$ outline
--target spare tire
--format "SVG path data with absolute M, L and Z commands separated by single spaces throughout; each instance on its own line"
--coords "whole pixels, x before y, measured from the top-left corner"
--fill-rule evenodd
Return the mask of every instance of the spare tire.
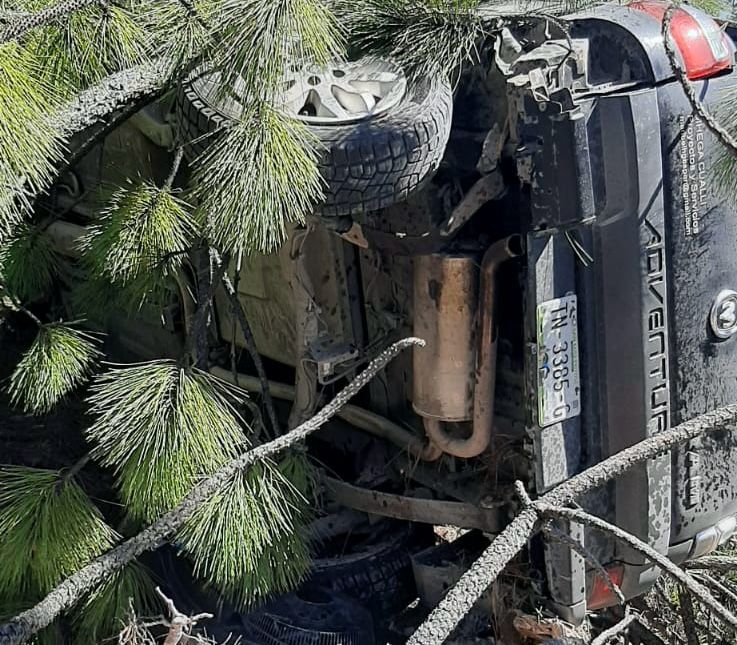
M 366 214 L 402 201 L 431 178 L 441 162 L 450 133 L 453 103 L 451 85 L 444 79 L 424 79 L 408 85 L 394 64 L 376 59 L 363 59 L 357 62 L 336 64 L 327 68 L 306 70 L 300 73 L 299 87 L 295 78 L 289 80 L 296 89 L 305 88 L 279 107 L 304 122 L 320 144 L 319 168 L 326 185 L 324 202 L 315 207 L 318 214 L 330 217 Z M 179 135 L 189 159 L 197 158 L 225 128 L 242 114 L 242 104 L 234 91 L 224 97 L 220 87 L 220 74 L 204 68 L 197 68 L 182 82 L 177 93 L 177 118 Z M 393 73 L 398 80 L 392 85 L 376 79 L 389 78 Z M 383 96 L 383 85 L 392 87 Z

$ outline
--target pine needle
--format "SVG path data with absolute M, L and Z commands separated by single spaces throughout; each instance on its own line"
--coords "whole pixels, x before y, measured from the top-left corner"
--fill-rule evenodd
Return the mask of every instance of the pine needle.
M 155 585 L 147 569 L 139 563 L 133 562 L 115 573 L 88 597 L 74 614 L 74 629 L 78 643 L 105 643 L 119 632 L 129 613 L 131 605 L 138 611 L 145 613 L 154 612 L 158 605 L 154 590 Z
M 15 297 L 21 301 L 26 302 L 47 294 L 60 268 L 61 258 L 45 228 L 23 224 L 13 234 L 9 242 L 0 247 L 0 277 L 4 286 Z
M 171 61 L 172 71 L 181 69 L 196 57 L 202 55 L 212 44 L 211 24 L 218 4 L 213 0 L 174 0 L 151 0 L 148 4 L 147 21 L 151 26 L 151 30 L 157 40 L 155 47 L 157 56 Z
M 87 431 L 87 436 L 96 445 L 92 454 L 104 464 L 114 468 L 121 497 L 131 517 L 136 520 L 152 521 L 180 502 L 200 477 L 211 473 L 226 461 L 235 457 L 246 443 L 241 420 L 233 406 L 242 395 L 231 386 L 202 371 L 182 368 L 173 361 L 164 360 L 111 369 L 97 378 L 92 385 L 91 410 L 98 418 Z
M 47 593 L 62 579 L 77 571 L 97 556 L 112 547 L 118 536 L 107 526 L 98 510 L 74 480 L 68 480 L 60 485 L 60 473 L 56 471 L 14 466 L 5 466 L 0 469 L 0 596 L 12 596 L 23 599 Z
M 716 192 L 726 198 L 733 198 L 737 192 L 737 157 L 734 152 L 723 146 L 718 146 L 714 159 L 709 165 L 707 170 Z M 732 107 L 737 99 L 737 90 L 729 88 L 721 92 L 720 100 L 714 112 L 714 116 L 720 124 L 722 124 L 730 135 L 737 136 L 737 124 L 734 119 Z M 687 154 L 684 148 L 686 134 L 684 125 L 684 130 L 681 134 L 682 139 L 679 143 L 683 151 L 682 154 Z M 693 121 L 686 124 L 691 128 L 695 127 Z
M 264 103 L 249 104 L 240 122 L 233 125 L 209 147 L 200 161 L 193 181 L 200 211 L 207 220 L 208 235 L 215 246 L 234 255 L 257 252 L 268 253 L 274 251 L 286 238 L 288 221 L 302 221 L 322 195 L 322 184 L 316 163 L 317 159 L 312 140 L 307 130 L 299 123 L 286 117 Z
M 200 507 L 179 535 L 179 544 L 193 561 L 195 574 L 214 587 L 239 607 L 248 608 L 267 599 L 270 595 L 291 590 L 300 582 L 309 569 L 310 562 L 309 549 L 305 537 L 306 500 L 302 493 L 287 479 L 281 469 L 270 462 L 264 462 L 246 473 L 238 472 L 219 492 Z M 294 470 L 294 460 L 287 458 L 293 462 L 289 469 Z
M 12 404 L 21 407 L 25 413 L 38 415 L 47 413 L 64 397 L 84 382 L 100 356 L 97 339 L 88 334 L 63 324 L 54 323 L 41 326 L 36 338 L 11 375 L 9 391 Z
M 249 97 L 253 100 L 269 101 L 277 90 L 288 65 L 301 65 L 306 62 L 322 65 L 341 57 L 343 41 L 341 31 L 334 16 L 322 0 L 221 0 L 213 27 L 214 37 L 218 45 L 213 54 L 213 66 L 223 72 L 223 92 L 237 89 L 239 95 Z
M 476 48 L 480 41 L 486 34 L 479 11 L 480 0 L 338 0 L 336 12 L 348 27 L 352 43 L 359 48 L 380 56 L 394 59 L 410 77 L 418 79 L 426 78 L 447 77 L 463 63 L 478 60 Z
M 98 276 L 113 285 L 124 288 L 128 303 L 137 309 L 149 296 L 166 287 L 166 281 L 181 265 L 195 232 L 195 222 L 188 212 L 188 206 L 165 189 L 144 182 L 117 190 L 99 219 L 80 241 L 79 247 L 91 276 Z
M 25 197 L 28 191 L 36 193 L 48 185 L 54 174 L 54 162 L 60 158 L 61 147 L 47 116 L 59 102 L 50 85 L 40 81 L 38 63 L 29 52 L 17 44 L 10 42 L 0 45 L 0 237 L 7 236 L 29 208 L 28 201 Z
M 144 61 L 147 56 L 147 36 L 142 18 L 131 10 L 136 4 L 123 2 L 92 6 L 71 14 L 67 20 L 35 31 L 28 40 L 27 47 L 40 63 L 40 73 L 42 79 L 61 88 L 67 95 L 97 82 L 112 72 L 129 68 Z M 36 11 L 48 6 L 49 0 L 26 2 L 26 9 Z

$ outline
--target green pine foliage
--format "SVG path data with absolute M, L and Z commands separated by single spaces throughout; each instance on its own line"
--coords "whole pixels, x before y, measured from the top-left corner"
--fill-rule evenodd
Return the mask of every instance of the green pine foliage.
M 477 59 L 477 46 L 487 32 L 479 10 L 480 0 L 338 0 L 336 10 L 348 27 L 352 45 L 377 55 L 394 59 L 411 78 L 433 78 L 439 75 L 447 76 L 464 63 Z
M 73 624 L 76 642 L 81 645 L 92 643 L 104 643 L 112 640 L 112 637 L 118 634 L 128 615 L 131 604 L 140 614 L 155 613 L 159 606 L 154 591 L 155 585 L 148 570 L 138 562 L 133 562 L 115 573 L 97 589 L 87 597 L 75 615 Z
M 246 444 L 243 423 L 234 406 L 240 395 L 233 387 L 202 371 L 182 367 L 173 361 L 165 360 L 110 369 L 95 379 L 89 401 L 96 420 L 87 431 L 87 436 L 94 445 L 93 455 L 103 464 L 114 468 L 122 501 L 133 519 L 146 522 L 152 521 L 180 502 L 200 477 L 212 473 L 226 461 L 235 457 Z
M 75 572 L 94 558 L 112 547 L 117 538 L 115 533 L 104 521 L 100 513 L 74 479 L 62 480 L 62 472 L 17 466 L 2 466 L 0 470 L 0 596 L 13 600 L 35 598 L 46 593 L 65 577 Z
M 308 131 L 299 122 L 289 119 L 264 102 L 248 104 L 241 121 L 233 125 L 208 148 L 200 162 L 193 181 L 194 193 L 210 239 L 215 246 L 234 255 L 272 252 L 286 239 L 288 222 L 302 221 L 322 194 L 322 182 L 316 164 L 316 151 Z
M 199 507 L 179 536 L 179 544 L 194 563 L 195 574 L 215 588 L 238 606 L 247 608 L 266 599 L 271 595 L 293 589 L 309 571 L 309 546 L 306 540 L 306 497 L 285 475 L 282 469 L 270 462 L 264 462 L 245 472 L 239 472 L 214 496 Z M 307 464 L 294 462 L 287 469 L 305 468 Z M 301 473 L 296 479 L 307 477 Z
M 166 286 L 166 281 L 181 265 L 192 242 L 196 228 L 194 220 L 189 213 L 189 206 L 166 189 L 143 182 L 122 188 L 115 192 L 97 222 L 88 228 L 88 232 L 79 242 L 88 274 L 97 280 L 108 283 L 125 297 L 131 307 L 136 308 Z
M 30 207 L 27 195 L 41 190 L 47 186 L 53 177 L 54 163 L 60 158 L 61 148 L 54 130 L 46 118 L 58 103 L 58 97 L 52 87 L 40 78 L 38 62 L 28 51 L 15 42 L 0 44 L 0 240 L 8 237 Z
M 12 373 L 8 390 L 13 404 L 20 407 L 28 414 L 40 415 L 47 413 L 69 393 L 84 382 L 100 357 L 99 342 L 94 336 L 67 325 L 53 323 L 40 326 L 34 341 Z
M 61 266 L 61 258 L 54 246 L 53 241 L 44 227 L 24 224 L 17 229 L 8 243 L 0 247 L 0 279 L 5 289 L 16 298 L 23 302 L 27 302 L 48 294 Z
M 222 71 L 223 89 L 239 87 L 239 94 L 255 100 L 269 100 L 278 89 L 285 70 L 291 65 L 301 65 L 306 62 L 320 65 L 341 57 L 343 41 L 342 34 L 335 17 L 323 0 L 223 0 L 219 3 L 213 26 L 218 46 L 212 50 L 212 61 L 215 68 Z M 289 164 L 289 157 L 283 157 L 280 162 Z
M 145 60 L 149 52 L 147 45 L 148 35 L 143 27 L 141 17 L 133 10 L 140 3 L 120 2 L 94 6 L 75 12 L 66 20 L 35 31 L 29 36 L 26 46 L 39 63 L 41 77 L 45 82 L 55 85 L 66 94 L 76 91 L 100 80 L 110 73 L 120 69 L 125 69 Z M 56 0 L 32 0 L 24 4 L 24 10 L 36 11 L 56 2 Z
M 151 0 L 147 6 L 147 20 L 156 39 L 155 49 L 156 55 L 169 59 L 172 72 L 187 66 L 190 62 L 208 50 L 212 44 L 212 25 L 217 6 L 217 0 Z

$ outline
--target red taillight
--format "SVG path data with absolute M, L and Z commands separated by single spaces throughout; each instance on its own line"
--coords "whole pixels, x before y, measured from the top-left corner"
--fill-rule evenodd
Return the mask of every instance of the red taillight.
M 593 579 L 592 586 L 589 592 L 587 602 L 587 608 L 591 610 L 600 609 L 618 604 L 618 598 L 604 579 L 596 572 Z M 624 568 L 621 564 L 604 567 L 615 585 L 620 586 L 622 583 L 624 572 Z
M 674 11 L 670 25 L 670 32 L 673 42 L 681 55 L 687 77 L 691 80 L 707 78 L 732 67 L 734 60 L 734 45 L 712 17 L 702 11 L 687 5 L 682 5 Z M 669 3 L 658 0 L 644 0 L 630 3 L 629 7 L 647 14 L 661 22 Z

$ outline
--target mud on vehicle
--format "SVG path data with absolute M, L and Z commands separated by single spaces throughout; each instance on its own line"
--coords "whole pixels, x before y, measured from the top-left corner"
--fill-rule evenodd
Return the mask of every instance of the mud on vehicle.
M 325 398 L 393 339 L 413 334 L 428 344 L 392 364 L 307 447 L 324 469 L 324 519 L 338 535 L 371 517 L 391 518 L 390 531 L 363 549 L 363 568 L 334 577 L 317 567 L 316 576 L 356 599 L 367 581 L 401 594 L 393 580 L 427 589 L 426 578 L 407 576 L 410 558 L 407 526 L 450 524 L 491 536 L 503 529 L 517 504 L 510 485 L 518 479 L 538 495 L 614 452 L 737 398 L 737 210 L 711 186 L 709 168 L 721 152 L 709 131 L 693 112 L 665 51 L 660 29 L 665 4 L 647 0 L 627 6 L 606 5 L 566 18 L 568 34 L 549 24 L 506 29 L 458 79 L 408 79 L 392 61 L 366 59 L 322 69 L 297 70 L 286 80 L 282 109 L 305 123 L 319 141 L 326 199 L 277 254 L 242 258 L 237 290 L 271 381 L 270 389 L 292 426 L 311 416 Z M 737 529 L 737 448 L 732 434 L 714 434 L 647 463 L 586 500 L 585 504 L 678 562 L 711 552 Z M 204 65 L 184 79 L 174 99 L 146 107 L 73 168 L 52 198 L 54 210 L 68 213 L 51 227 L 63 247 L 96 215 L 83 196 L 98 182 L 142 174 L 161 179 L 168 166 L 165 142 L 181 138 L 190 158 L 202 153 L 225 124 L 239 115 L 239 99 L 218 93 L 218 75 Z M 690 79 L 708 110 L 717 110 L 737 84 L 732 33 L 701 12 L 686 6 L 677 10 L 671 35 Z M 529 547 L 530 566 L 554 609 L 573 622 L 614 601 L 605 584 L 569 548 L 537 536 Z M 178 352 L 191 308 L 191 275 L 183 274 L 166 309 L 141 312 L 134 321 L 112 314 L 106 324 L 120 349 L 140 357 Z M 659 573 L 638 554 L 579 526 L 560 527 L 587 544 L 630 598 L 648 589 Z M 216 294 L 212 371 L 231 380 L 229 347 L 244 348 L 245 341 L 224 293 Z M 246 352 L 238 352 L 238 384 L 258 396 L 260 385 Z

